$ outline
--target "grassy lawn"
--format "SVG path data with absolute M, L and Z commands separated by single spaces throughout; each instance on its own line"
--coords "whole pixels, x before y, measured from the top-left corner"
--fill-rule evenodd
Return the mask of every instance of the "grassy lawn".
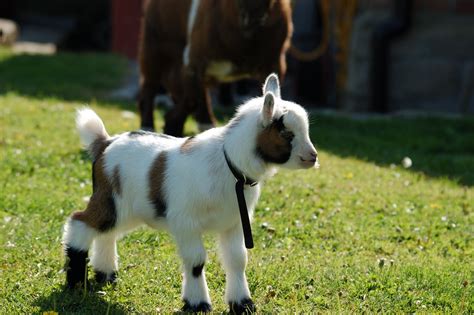
M 256 248 L 250 251 L 247 273 L 250 288 L 259 311 L 263 313 L 350 313 L 354 312 L 421 313 L 474 313 L 474 119 L 394 118 L 359 120 L 314 114 L 311 132 L 320 154 L 321 169 L 295 172 L 282 171 L 265 184 L 253 224 Z M 15 56 L 5 49 L 0 51 L 0 314 L 55 312 L 64 313 L 170 313 L 180 308 L 180 263 L 173 243 L 167 234 L 143 228 L 125 237 L 119 244 L 120 263 L 119 282 L 115 287 L 96 288 L 89 292 L 63 292 L 65 275 L 61 270 L 64 261 L 60 242 L 62 225 L 69 214 L 85 207 L 85 198 L 91 194 L 91 164 L 82 150 L 74 126 L 74 109 L 87 104 L 99 113 L 111 133 L 138 128 L 138 117 L 127 114 L 123 110 L 135 111 L 134 104 L 107 101 L 104 94 L 119 83 L 125 72 L 125 60 L 109 55 Z M 223 301 L 224 275 L 218 259 L 213 235 L 206 238 L 209 258 L 206 270 L 214 310 L 219 313 L 228 310 Z M 406 170 L 400 163 L 404 155 L 413 159 L 413 166 Z M 191 120 L 187 125 L 188 134 L 196 130 Z M 158 122 L 162 124 L 162 116 L 159 112 Z

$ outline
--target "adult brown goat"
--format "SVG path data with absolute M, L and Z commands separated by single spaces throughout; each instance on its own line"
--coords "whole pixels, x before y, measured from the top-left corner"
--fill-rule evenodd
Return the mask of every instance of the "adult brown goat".
M 262 82 L 269 73 L 276 72 L 282 80 L 286 71 L 285 55 L 290 43 L 292 32 L 291 5 L 288 0 L 149 0 L 145 7 L 140 45 L 140 63 L 141 73 L 139 103 L 142 129 L 154 130 L 153 110 L 155 97 L 160 87 L 164 87 L 170 95 L 175 105 L 166 115 L 164 133 L 181 137 L 186 117 L 193 113 L 201 129 L 208 129 L 215 124 L 208 88 L 220 82 L 230 82 L 244 78 L 255 78 Z

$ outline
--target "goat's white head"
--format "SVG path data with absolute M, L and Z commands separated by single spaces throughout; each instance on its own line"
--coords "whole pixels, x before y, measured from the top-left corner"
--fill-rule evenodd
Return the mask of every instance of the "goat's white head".
M 276 164 L 288 168 L 309 168 L 318 166 L 317 152 L 310 139 L 309 134 L 309 125 L 307 112 L 299 105 L 292 102 L 285 101 L 281 99 L 280 87 L 278 77 L 274 74 L 270 74 L 266 80 L 263 89 L 263 103 L 261 109 L 261 128 L 257 136 L 257 154 L 266 162 Z

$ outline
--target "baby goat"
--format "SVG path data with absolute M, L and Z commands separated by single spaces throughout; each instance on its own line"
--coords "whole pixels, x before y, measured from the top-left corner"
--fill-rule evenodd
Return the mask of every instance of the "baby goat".
M 93 161 L 92 175 L 93 193 L 85 211 L 73 213 L 65 224 L 63 241 L 66 258 L 67 284 L 71 288 L 87 280 L 87 258 L 89 249 L 92 245 L 91 261 L 97 282 L 114 282 L 118 269 L 116 242 L 120 235 L 143 224 L 156 228 L 166 228 L 173 235 L 183 262 L 184 276 L 182 295 L 184 302 L 183 311 L 211 311 L 211 302 L 203 270 L 206 259 L 206 252 L 201 238 L 204 231 L 213 231 L 219 234 L 221 256 L 226 275 L 225 301 L 229 304 L 231 312 L 238 313 L 255 310 L 250 294 L 245 274 L 247 256 L 235 188 L 237 175 L 245 179 L 244 193 L 250 218 L 260 193 L 260 182 L 275 173 L 277 166 L 295 169 L 318 166 L 317 153 L 309 138 L 307 113 L 301 106 L 281 99 L 278 78 L 273 74 L 267 78 L 263 88 L 263 97 L 255 98 L 240 106 L 234 118 L 224 127 L 211 129 L 193 137 L 179 138 L 147 132 L 128 132 L 112 137 L 108 135 L 100 118 L 90 109 L 79 110 L 77 116 L 77 127 L 82 141 L 88 149 Z

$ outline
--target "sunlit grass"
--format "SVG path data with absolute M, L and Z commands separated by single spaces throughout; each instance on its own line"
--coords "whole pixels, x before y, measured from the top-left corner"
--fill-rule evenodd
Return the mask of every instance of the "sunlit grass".
M 472 136 L 474 128 L 472 120 L 434 120 L 398 119 L 364 122 L 320 115 L 312 126 L 312 137 L 320 151 L 321 169 L 308 171 L 282 171 L 265 184 L 255 215 L 253 226 L 256 248 L 250 251 L 247 277 L 257 308 L 264 313 L 366 312 L 423 313 L 474 313 L 473 266 L 474 190 L 472 180 L 473 161 Z M 85 86 L 86 95 L 98 95 L 96 100 L 78 95 L 88 78 L 115 67 L 123 67 L 123 61 L 109 56 L 98 56 L 97 65 L 107 60 L 108 67 L 89 70 L 67 78 L 75 88 L 66 93 L 50 89 L 48 96 L 38 96 L 28 78 L 12 80 L 11 91 L 0 96 L 0 314 L 53 312 L 64 313 L 169 313 L 180 308 L 180 265 L 173 242 L 167 234 L 142 228 L 119 241 L 120 269 L 118 285 L 84 292 L 63 292 L 65 276 L 61 269 L 64 262 L 60 241 L 62 224 L 71 212 L 83 208 L 91 191 L 90 162 L 82 151 L 74 126 L 74 109 L 88 104 L 102 117 L 110 134 L 138 128 L 138 117 L 123 111 L 134 111 L 134 105 L 100 100 L 105 90 L 119 81 L 114 76 L 99 89 Z M 209 257 L 206 272 L 215 311 L 222 312 L 228 308 L 223 302 L 224 274 L 220 266 L 213 235 L 206 238 Z M 68 69 L 61 67 L 54 73 L 43 72 L 51 82 L 65 79 L 60 73 Z M 410 169 L 402 168 L 401 160 L 405 155 L 414 159 Z M 195 132 L 195 123 L 191 119 L 186 127 L 188 133 Z M 14 57 L 0 50 L 0 70 L 3 56 Z M 162 116 L 157 112 L 158 127 L 163 125 Z M 80 64 L 83 55 L 72 55 Z M 452 141 L 438 134 L 448 133 Z

